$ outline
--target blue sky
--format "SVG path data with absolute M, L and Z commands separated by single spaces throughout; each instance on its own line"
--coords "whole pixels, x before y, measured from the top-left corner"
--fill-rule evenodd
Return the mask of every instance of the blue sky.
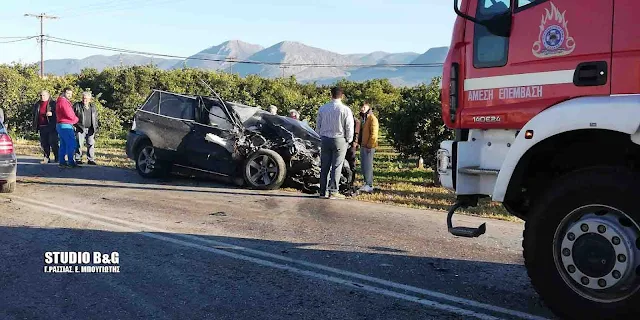
M 432 47 L 449 45 L 455 16 L 450 0 L 275 0 L 271 1 L 245 0 L 222 1 L 218 0 L 3 0 L 0 9 L 0 37 L 39 35 L 39 22 L 36 18 L 24 17 L 25 13 L 44 13 L 59 16 L 58 20 L 45 20 L 45 34 L 66 39 L 128 49 L 187 56 L 230 39 L 237 39 L 267 47 L 284 40 L 297 41 L 313 46 L 345 54 L 377 51 L 398 52 L 412 51 L 422 53 Z M 33 39 L 27 41 L 0 45 L 0 63 L 39 61 L 39 44 Z M 75 47 L 54 43 L 45 43 L 45 59 L 66 58 L 81 58 L 94 54 L 116 54 L 111 52 Z

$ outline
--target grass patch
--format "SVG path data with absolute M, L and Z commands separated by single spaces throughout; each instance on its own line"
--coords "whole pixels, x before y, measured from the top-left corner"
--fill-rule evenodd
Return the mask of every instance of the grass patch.
M 136 169 L 133 161 L 127 158 L 125 149 L 126 141 L 124 140 L 106 139 L 104 140 L 97 140 L 95 150 L 96 162 L 98 165 L 130 169 Z M 16 139 L 14 142 L 16 154 L 21 155 L 41 157 L 42 156 L 39 141 L 22 139 Z
M 435 174 L 431 169 L 417 169 L 417 159 L 409 158 L 401 158 L 387 142 L 383 140 L 374 157 L 374 183 L 377 190 L 370 194 L 363 194 L 356 196 L 357 200 L 402 206 L 421 209 L 427 209 L 445 211 L 455 202 L 455 194 L 445 189 L 434 185 Z M 113 139 L 98 139 L 96 147 L 96 161 L 99 165 L 122 168 L 134 169 L 134 162 L 126 157 L 126 141 Z M 511 221 L 520 221 L 519 219 L 511 215 L 503 208 L 501 204 L 482 199 L 478 207 L 458 211 L 463 214 L 479 216 Z M 41 156 L 39 142 L 34 140 L 16 139 L 15 144 L 16 153 L 20 155 Z M 359 172 L 357 178 L 359 183 L 364 180 Z

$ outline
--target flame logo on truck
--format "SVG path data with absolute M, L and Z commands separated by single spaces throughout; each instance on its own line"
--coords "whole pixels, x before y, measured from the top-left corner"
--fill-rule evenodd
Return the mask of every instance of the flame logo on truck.
M 566 11 L 562 12 L 551 2 L 551 10 L 545 8 L 545 15 L 543 13 L 538 40 L 534 44 L 532 50 L 533 55 L 539 58 L 544 58 L 562 56 L 570 54 L 574 51 L 576 45 L 574 39 L 569 35 L 568 22 L 565 17 Z

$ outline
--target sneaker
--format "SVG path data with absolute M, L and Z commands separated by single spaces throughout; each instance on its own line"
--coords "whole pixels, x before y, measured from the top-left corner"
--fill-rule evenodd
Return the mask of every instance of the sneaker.
M 89 165 L 94 165 L 94 166 L 98 164 L 94 161 L 90 160 L 86 163 Z
M 332 193 L 329 198 L 333 200 L 339 200 L 346 199 L 346 196 L 340 193 Z
M 58 165 L 60 169 L 61 168 L 68 168 L 69 166 L 68 164 L 64 163 Z
M 326 194 L 320 194 L 319 193 L 318 198 L 324 199 L 328 199 L 330 197 Z
M 50 160 L 49 158 L 43 158 L 43 160 L 39 163 L 43 164 L 47 164 L 51 161 Z
M 366 185 L 362 186 L 359 190 L 361 192 L 365 192 L 370 193 L 374 191 L 373 187 L 368 185 Z

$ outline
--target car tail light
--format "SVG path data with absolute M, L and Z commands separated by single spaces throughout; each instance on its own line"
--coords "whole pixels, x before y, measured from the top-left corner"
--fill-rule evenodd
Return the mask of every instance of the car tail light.
M 14 150 L 14 148 L 12 140 L 9 135 L 5 134 L 0 134 L 0 154 L 13 154 Z

